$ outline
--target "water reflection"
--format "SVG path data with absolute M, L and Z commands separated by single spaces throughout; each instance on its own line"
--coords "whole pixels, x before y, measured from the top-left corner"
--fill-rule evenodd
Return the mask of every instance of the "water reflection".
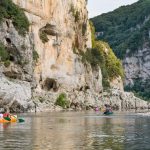
M 150 131 L 148 130 L 150 123 L 150 118 L 142 118 L 135 116 L 120 114 L 122 115 L 104 116 L 100 115 L 93 112 L 60 112 L 59 113 L 55 113 L 31 114 L 23 114 L 26 121 L 23 123 L 4 124 L 0 124 L 0 150 L 62 150 L 109 150 L 129 150 L 127 149 L 133 150 L 150 148 L 149 139 L 150 141 Z
M 150 137 L 150 132 L 149 128 L 150 124 L 150 118 L 144 117 L 136 117 L 134 120 L 130 118 L 128 121 L 128 125 L 126 125 L 125 132 L 125 138 L 126 136 L 125 140 L 126 150 L 128 145 L 129 148 L 130 146 L 130 150 L 142 150 L 140 149 L 145 150 L 149 150 L 150 148 L 150 143 L 149 145 Z
M 104 135 L 106 135 L 103 139 L 102 143 L 101 141 L 103 149 L 110 149 L 123 150 L 124 148 L 123 139 L 124 141 L 124 128 L 120 125 L 119 127 L 120 122 L 123 122 L 120 119 L 118 120 L 115 121 L 117 122 L 113 123 L 114 119 L 113 121 L 112 118 L 106 118 L 104 121 L 103 125 L 102 130 L 104 133 Z M 118 125 L 117 127 L 115 123 L 117 123 Z

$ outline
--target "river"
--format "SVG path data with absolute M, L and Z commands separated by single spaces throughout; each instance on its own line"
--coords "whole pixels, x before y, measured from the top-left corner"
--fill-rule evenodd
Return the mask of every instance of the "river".
M 150 150 L 150 117 L 143 117 L 139 116 L 134 113 L 115 113 L 111 116 L 104 116 L 100 113 L 92 112 L 52 112 L 48 113 L 35 113 L 19 114 L 25 119 L 25 123 L 18 123 L 0 124 L 0 150 Z

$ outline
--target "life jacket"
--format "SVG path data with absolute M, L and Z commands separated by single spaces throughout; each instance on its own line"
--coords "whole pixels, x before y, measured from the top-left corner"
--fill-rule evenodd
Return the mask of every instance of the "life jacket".
M 10 117 L 10 114 L 9 113 L 5 113 L 4 112 L 3 117 Z

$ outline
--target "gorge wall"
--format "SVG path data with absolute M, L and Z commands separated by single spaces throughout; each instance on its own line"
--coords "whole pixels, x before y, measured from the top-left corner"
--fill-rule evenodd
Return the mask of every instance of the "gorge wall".
M 20 7 L 24 9 L 26 15 L 30 23 L 29 32 L 25 37 L 19 35 L 16 30 L 11 21 L 12 20 L 7 19 L 2 23 L 1 28 L 1 42 L 3 42 L 6 47 L 10 47 L 16 49 L 16 53 L 20 53 L 22 59 L 23 65 L 17 64 L 19 63 L 12 60 L 9 66 L 2 65 L 2 75 L 5 81 L 13 78 L 13 81 L 8 81 L 7 85 L 8 84 L 14 84 L 14 88 L 16 88 L 16 91 L 10 91 L 11 97 L 12 98 L 4 97 L 5 101 L 11 102 L 9 105 L 13 105 L 11 101 L 11 98 L 15 100 L 20 101 L 25 101 L 21 95 L 17 99 L 14 93 L 20 93 L 16 86 L 15 82 L 21 81 L 29 83 L 30 88 L 28 89 L 30 94 L 27 98 L 31 99 L 31 96 L 37 104 L 40 96 L 44 104 L 49 98 L 52 103 L 56 102 L 56 97 L 59 93 L 64 91 L 69 93 L 73 90 L 83 91 L 89 89 L 92 91 L 98 92 L 102 90 L 102 78 L 100 68 L 97 68 L 97 70 L 92 70 L 90 65 L 88 63 L 84 64 L 82 63 L 82 59 L 80 55 L 78 55 L 78 51 L 86 51 L 87 48 L 91 48 L 91 34 L 88 19 L 86 7 L 86 1 L 79 0 L 61 1 L 58 0 L 54 1 L 51 0 L 43 1 L 36 0 L 30 1 L 25 0 L 21 1 L 14 0 L 13 2 Z M 33 61 L 32 54 L 36 51 L 39 57 L 37 61 Z M 26 95 L 29 92 L 25 92 L 26 88 L 22 94 Z M 3 82 L 1 87 L 2 87 L 7 83 Z M 9 95 L 6 90 L 4 95 Z M 43 41 L 44 38 L 47 38 L 47 41 Z M 4 78 L 8 77 L 9 79 Z
M 3 58 L 5 55 L 1 55 L 0 74 L 0 107 L 4 107 L 5 110 L 9 110 L 15 112 L 25 111 L 34 109 L 35 103 L 38 111 L 47 111 L 57 109 L 59 108 L 55 106 L 55 102 L 60 93 L 66 93 L 72 108 L 77 107 L 80 109 L 93 107 L 96 105 L 100 106 L 104 105 L 105 101 L 101 101 L 103 88 L 102 83 L 102 79 L 101 68 L 98 66 L 92 67 L 88 62 L 84 62 L 81 53 L 85 53 L 88 49 L 92 48 L 91 35 L 91 31 L 88 19 L 88 15 L 86 7 L 87 0 L 67 0 L 63 1 L 57 0 L 13 0 L 14 3 L 23 9 L 29 21 L 29 30 L 23 35 L 20 34 L 15 25 L 13 19 L 9 18 L 3 18 L 2 22 L 0 25 L 0 38 L 2 54 L 6 54 L 7 51 L 7 57 Z M 125 93 L 116 87 L 123 82 L 121 81 L 114 81 L 114 85 L 112 81 L 112 86 L 115 90 L 110 91 L 111 94 L 106 95 L 107 102 L 113 104 L 111 105 L 119 109 L 123 106 L 121 101 L 125 101 L 125 108 L 136 107 L 133 99 L 137 99 L 131 94 L 123 94 Z M 147 103 L 138 99 L 137 107 L 147 107 Z M 124 96 L 121 97 L 122 93 Z

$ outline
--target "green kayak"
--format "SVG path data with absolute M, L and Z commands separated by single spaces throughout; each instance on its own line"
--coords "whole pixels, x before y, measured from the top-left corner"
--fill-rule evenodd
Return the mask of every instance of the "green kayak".
M 112 112 L 104 112 L 104 115 L 112 115 L 114 113 Z

